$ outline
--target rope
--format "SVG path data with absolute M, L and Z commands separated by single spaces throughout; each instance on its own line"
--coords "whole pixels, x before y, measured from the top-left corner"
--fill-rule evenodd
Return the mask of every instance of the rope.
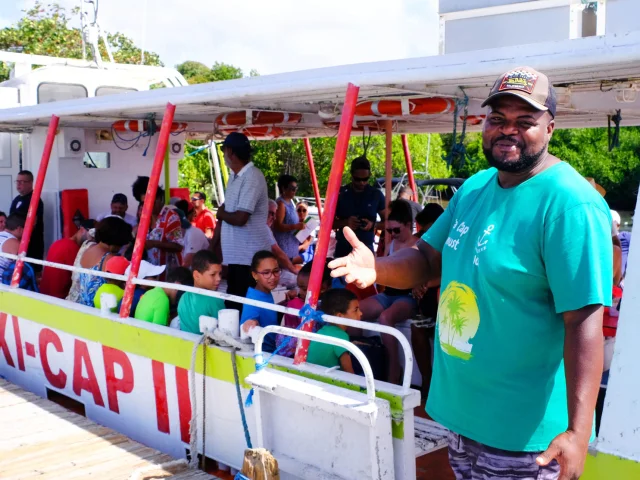
M 620 148 L 620 125 L 622 120 L 621 111 L 619 108 L 614 116 L 608 115 L 608 149 L 610 153 L 616 148 Z M 613 121 L 615 126 L 612 134 L 612 128 L 611 123 Z
M 464 143 L 466 132 L 468 113 L 468 103 L 469 99 L 463 88 L 460 88 L 464 96 L 463 99 L 456 98 L 454 114 L 452 146 L 450 151 L 447 155 L 443 155 L 443 158 L 446 162 L 448 167 L 455 166 L 462 167 L 467 159 L 472 160 L 468 157 Z M 457 138 L 457 125 L 459 114 L 461 107 L 464 113 L 463 118 L 462 131 L 458 141 Z
M 244 408 L 244 404 L 242 400 L 241 390 L 240 385 L 236 357 L 236 352 L 234 349 L 231 353 L 231 358 L 236 389 L 238 404 L 241 416 L 242 423 L 247 447 L 249 449 L 253 448 L 252 445 Z
M 295 330 L 299 330 L 306 324 L 310 322 L 317 322 L 320 324 L 324 324 L 322 317 L 324 313 L 318 310 L 316 310 L 308 304 L 306 304 L 299 310 L 299 316 L 301 319 L 301 323 L 297 326 Z M 256 363 L 256 373 L 268 366 L 272 358 L 278 354 L 283 349 L 288 346 L 293 341 L 297 341 L 297 337 L 289 337 L 286 341 L 282 342 L 271 354 L 264 362 Z M 254 390 L 252 387 L 246 399 L 245 406 L 250 407 L 253 403 L 253 398 Z M 254 355 L 255 358 L 263 354 L 262 353 Z
M 202 384 L 202 446 L 201 469 L 206 472 L 206 407 L 206 360 L 207 344 L 211 342 L 206 339 L 203 349 L 203 355 L 202 353 L 203 361 Z
M 190 384 L 192 387 L 190 390 L 190 399 L 192 410 L 192 415 L 190 421 L 190 428 L 189 433 L 190 437 L 189 441 L 190 459 L 189 466 L 192 468 L 197 468 L 198 464 L 197 439 L 197 404 L 195 382 L 195 367 L 197 352 L 200 345 L 204 345 L 206 350 L 207 334 L 205 331 L 201 336 L 197 343 L 195 343 L 192 352 L 190 372 Z M 204 402 L 203 404 L 203 417 L 204 415 Z

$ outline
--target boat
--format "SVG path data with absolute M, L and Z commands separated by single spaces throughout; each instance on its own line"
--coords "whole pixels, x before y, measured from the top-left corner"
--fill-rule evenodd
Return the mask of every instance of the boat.
M 605 127 L 613 111 L 620 110 L 625 125 L 640 125 L 640 104 L 636 96 L 640 74 L 640 32 L 630 26 L 625 32 L 421 58 L 325 68 L 206 84 L 137 91 L 103 96 L 86 87 L 87 96 L 44 103 L 37 100 L 44 73 L 36 70 L 0 86 L 0 130 L 3 134 L 0 173 L 4 203 L 13 194 L 7 183 L 22 167 L 37 172 L 45 207 L 47 245 L 61 236 L 69 221 L 63 193 L 82 189 L 79 201 L 93 216 L 106 208 L 113 193 L 127 191 L 136 175 L 150 175 L 155 190 L 164 167 L 167 191 L 177 187 L 177 164 L 187 139 L 198 138 L 213 142 L 227 134 L 213 127 L 218 116 L 235 112 L 274 112 L 299 115 L 297 124 L 277 123 L 268 126 L 283 129 L 279 138 L 307 138 L 335 135 L 338 121 L 338 141 L 330 185 L 323 211 L 330 218 L 346 155 L 346 141 L 358 122 L 379 122 L 379 133 L 390 139 L 392 134 L 449 132 L 470 116 L 477 117 L 465 125 L 468 132 L 481 129 L 481 101 L 498 74 L 520 65 L 532 65 L 548 75 L 559 89 L 558 128 Z M 430 446 L 416 447 L 416 426 L 426 425 L 413 412 L 420 404 L 420 393 L 412 388 L 413 356 L 408 340 L 396 330 L 373 324 L 365 328 L 396 336 L 401 345 L 405 368 L 402 386 L 375 381 L 358 348 L 344 344 L 363 364 L 364 378 L 277 356 L 269 358 L 261 353 L 262 332 L 251 345 L 232 336 L 198 336 L 120 316 L 0 284 L 0 376 L 44 398 L 62 395 L 83 405 L 87 417 L 177 459 L 201 455 L 240 470 L 245 447 L 266 447 L 278 461 L 282 478 L 315 479 L 417 479 L 416 455 L 443 446 L 441 429 Z M 640 360 L 640 326 L 631 315 L 640 308 L 638 295 L 629 294 L 623 303 L 601 432 L 587 460 L 584 479 L 640 478 L 640 392 L 637 387 L 635 367 Z M 640 232 L 633 236 L 626 284 L 627 292 L 640 292 Z M 115 122 L 153 122 L 159 129 L 120 135 L 135 146 L 125 150 L 114 130 Z M 448 113 L 411 113 L 412 99 L 448 99 Z M 269 330 L 308 340 L 329 341 L 304 331 L 269 326 Z M 245 303 L 249 301 L 222 293 L 179 287 L 184 290 Z M 622 0 L 609 3 L 611 20 L 621 3 L 637 12 L 637 4 Z M 100 67 L 68 65 L 49 70 L 66 72 Z M 478 18 L 502 15 L 500 7 L 488 7 Z M 134 276 L 125 278 L 129 284 L 160 285 Z M 371 110 L 356 118 L 356 105 L 367 102 Z M 93 153 L 102 154 L 96 167 L 84 159 Z M 392 179 L 389 160 L 385 187 L 390 194 Z M 379 116 L 383 100 L 395 108 Z M 278 306 L 258 304 L 281 312 L 298 313 Z M 461 14 L 445 13 L 454 26 Z M 338 323 L 346 321 L 325 316 L 324 321 Z M 319 251 L 325 241 L 321 225 Z M 17 261 L 34 261 L 21 255 Z M 438 428 L 427 424 L 428 432 Z

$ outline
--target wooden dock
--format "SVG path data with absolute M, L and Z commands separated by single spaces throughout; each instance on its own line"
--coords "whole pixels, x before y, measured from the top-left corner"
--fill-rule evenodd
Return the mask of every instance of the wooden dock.
M 148 470 L 154 466 L 176 461 L 172 457 L 134 441 L 108 428 L 102 426 L 57 404 L 26 391 L 0 378 L 0 478 L 16 480 L 36 478 L 41 479 L 86 479 L 139 480 L 165 478 L 176 480 L 212 480 L 217 478 L 201 471 L 189 470 L 182 464 Z

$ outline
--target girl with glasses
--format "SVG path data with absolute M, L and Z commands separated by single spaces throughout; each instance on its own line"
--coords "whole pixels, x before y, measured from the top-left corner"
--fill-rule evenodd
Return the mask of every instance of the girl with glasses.
M 366 321 L 377 321 L 382 324 L 392 326 L 411 318 L 416 314 L 417 304 L 412 295 L 411 289 L 403 290 L 387 287 L 384 292 L 364 300 L 359 304 L 363 314 L 362 319 Z M 418 240 L 413 235 L 413 221 L 411 208 L 406 200 L 396 200 L 390 204 L 389 213 L 386 224 L 386 229 L 392 239 L 389 248 L 389 255 L 406 248 L 412 248 Z M 398 344 L 395 338 L 388 335 L 382 335 L 382 340 L 388 352 L 388 382 L 399 384 L 401 379 L 401 370 L 398 353 Z
M 267 303 L 274 304 L 272 292 L 278 285 L 280 278 L 281 269 L 275 256 L 272 252 L 264 250 L 256 253 L 253 258 L 251 265 L 252 276 L 256 283 L 256 288 L 249 287 L 246 298 L 256 300 Z M 249 332 L 255 326 L 265 327 L 271 325 L 278 325 L 278 319 L 277 312 L 250 305 L 245 304 L 242 311 L 241 322 L 242 327 L 245 332 Z M 263 345 L 263 351 L 272 353 L 275 349 L 275 334 L 270 334 L 265 337 Z

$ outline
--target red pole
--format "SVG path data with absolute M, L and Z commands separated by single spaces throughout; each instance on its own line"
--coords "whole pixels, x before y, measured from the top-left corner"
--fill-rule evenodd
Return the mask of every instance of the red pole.
M 311 177 L 312 184 L 318 210 L 318 216 L 321 221 L 322 217 L 322 207 L 320 194 L 316 175 L 313 157 L 310 142 L 308 138 L 303 138 L 306 155 L 308 162 L 309 170 Z
M 37 217 L 37 212 L 42 190 L 48 167 L 53 145 L 57 131 L 59 122 L 59 117 L 52 115 L 38 172 L 27 215 L 25 226 L 19 247 L 19 256 L 26 255 L 30 240 Z M 18 287 L 20 282 L 24 263 L 23 258 L 18 258 L 13 274 L 11 282 L 11 287 Z
M 166 107 L 161 126 L 154 161 L 145 196 L 145 199 L 133 251 L 131 266 L 131 270 L 127 281 L 120 311 L 121 318 L 128 318 L 132 303 L 135 286 L 132 280 L 137 277 L 151 220 L 153 206 L 155 202 L 158 185 L 164 162 L 165 151 L 167 150 L 169 136 L 175 112 L 175 105 L 168 103 Z M 169 189 L 169 184 L 164 187 Z
M 414 201 L 418 202 L 418 195 L 412 167 L 412 162 L 408 143 L 408 139 L 406 134 L 402 134 L 401 137 L 404 153 L 406 165 L 406 169 L 408 177 L 409 186 L 413 192 Z
M 358 97 L 359 87 L 349 83 L 347 90 L 341 118 L 337 141 L 327 190 L 324 217 L 324 222 L 321 222 L 317 245 L 309 282 L 307 298 L 308 303 L 315 309 L 318 301 L 331 233 L 336 210 L 339 191 L 341 187 L 343 172 L 355 113 L 355 109 Z M 293 363 L 298 364 L 306 362 L 309 344 L 309 340 L 299 339 Z M 308 322 L 302 327 L 302 331 L 312 331 L 313 322 Z

